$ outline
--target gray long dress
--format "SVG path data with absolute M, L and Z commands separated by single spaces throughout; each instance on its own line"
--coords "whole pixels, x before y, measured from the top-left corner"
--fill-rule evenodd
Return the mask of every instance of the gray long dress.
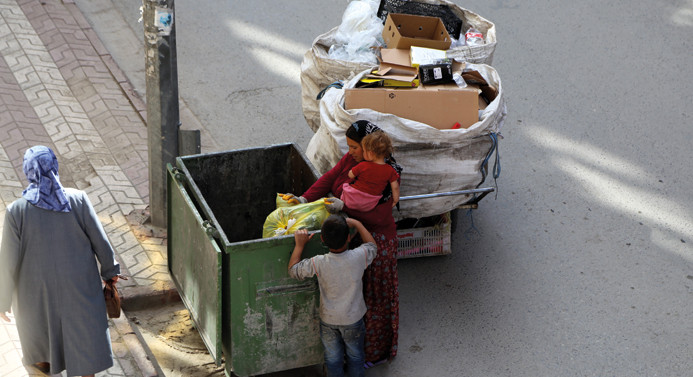
M 14 296 L 13 310 L 24 357 L 23 362 L 27 365 L 39 362 L 50 362 L 53 375 L 66 369 L 69 376 L 93 374 L 111 367 L 113 363 L 107 316 L 100 278 L 109 279 L 120 273 L 120 265 L 115 261 L 114 253 L 101 224 L 86 194 L 78 190 L 66 188 L 65 191 L 72 207 L 71 212 L 66 213 L 40 209 L 22 197 L 9 205 L 6 212 L 0 252 L 0 311 L 9 311 Z M 100 275 L 96 257 L 101 265 Z

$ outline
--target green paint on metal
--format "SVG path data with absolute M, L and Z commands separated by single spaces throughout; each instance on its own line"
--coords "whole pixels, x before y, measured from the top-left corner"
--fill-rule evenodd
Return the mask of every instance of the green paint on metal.
M 181 189 L 169 199 L 173 205 L 168 220 L 176 225 L 170 232 L 179 232 L 178 237 L 169 238 L 169 263 L 199 263 L 189 256 L 220 250 L 220 263 L 215 266 L 211 259 L 199 268 L 178 266 L 170 269 L 175 280 L 186 281 L 185 287 L 179 290 L 196 321 L 206 321 L 201 311 L 193 310 L 196 302 L 216 300 L 210 295 L 202 295 L 215 285 L 209 281 L 220 270 L 221 282 L 217 289 L 221 311 L 221 328 L 207 337 L 221 340 L 226 374 L 241 377 L 267 373 L 323 363 L 323 352 L 319 337 L 319 292 L 316 280 L 298 281 L 289 277 L 287 267 L 289 258 L 294 245 L 293 236 L 262 239 L 262 224 L 269 213 L 276 208 L 275 199 L 277 192 L 303 193 L 317 178 L 317 172 L 293 143 L 273 146 L 178 158 L 176 164 L 181 177 L 177 183 L 172 172 L 168 182 Z M 317 234 L 307 245 L 303 256 L 308 257 L 327 252 Z M 216 331 L 214 327 L 200 328 L 200 332 Z
M 176 181 L 174 172 L 169 164 L 167 178 L 168 192 L 168 259 L 169 271 L 181 297 L 190 312 L 203 340 L 217 364 L 221 365 L 222 295 L 221 284 L 222 262 L 222 251 L 208 232 L 208 226 L 196 209 L 186 192 L 184 181 Z

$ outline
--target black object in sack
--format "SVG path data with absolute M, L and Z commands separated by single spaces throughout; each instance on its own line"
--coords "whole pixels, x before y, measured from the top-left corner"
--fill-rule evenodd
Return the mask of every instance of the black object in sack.
M 449 35 L 456 39 L 460 39 L 460 35 L 464 24 L 463 20 L 446 4 L 435 4 L 427 3 L 421 0 L 381 0 L 377 15 L 384 23 L 389 13 L 399 13 L 422 16 L 437 17 L 441 19 Z
M 440 63 L 436 64 L 419 65 L 419 77 L 421 84 L 427 85 L 442 84 L 450 82 L 453 82 L 453 78 L 452 67 L 451 63 Z

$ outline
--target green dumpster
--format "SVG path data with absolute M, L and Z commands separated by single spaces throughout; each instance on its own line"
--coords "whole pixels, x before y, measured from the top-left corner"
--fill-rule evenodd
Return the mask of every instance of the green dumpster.
M 224 362 L 226 375 L 251 376 L 323 363 L 323 352 L 319 337 L 319 292 L 316 280 L 297 281 L 288 277 L 287 264 L 294 245 L 293 235 L 262 239 L 262 226 L 268 214 L 276 208 L 275 197 L 277 192 L 303 193 L 318 177 L 317 171 L 294 143 L 176 158 L 176 167 L 168 166 L 168 264 L 170 274 L 208 349 L 218 365 Z M 305 247 L 304 258 L 327 252 L 316 236 Z

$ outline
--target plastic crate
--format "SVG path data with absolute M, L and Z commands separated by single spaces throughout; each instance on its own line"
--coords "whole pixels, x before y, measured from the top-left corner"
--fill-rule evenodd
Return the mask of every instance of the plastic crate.
M 431 225 L 397 230 L 398 247 L 397 254 L 397 259 L 445 255 L 451 254 L 451 220 L 450 211 L 438 217 L 436 224 Z

